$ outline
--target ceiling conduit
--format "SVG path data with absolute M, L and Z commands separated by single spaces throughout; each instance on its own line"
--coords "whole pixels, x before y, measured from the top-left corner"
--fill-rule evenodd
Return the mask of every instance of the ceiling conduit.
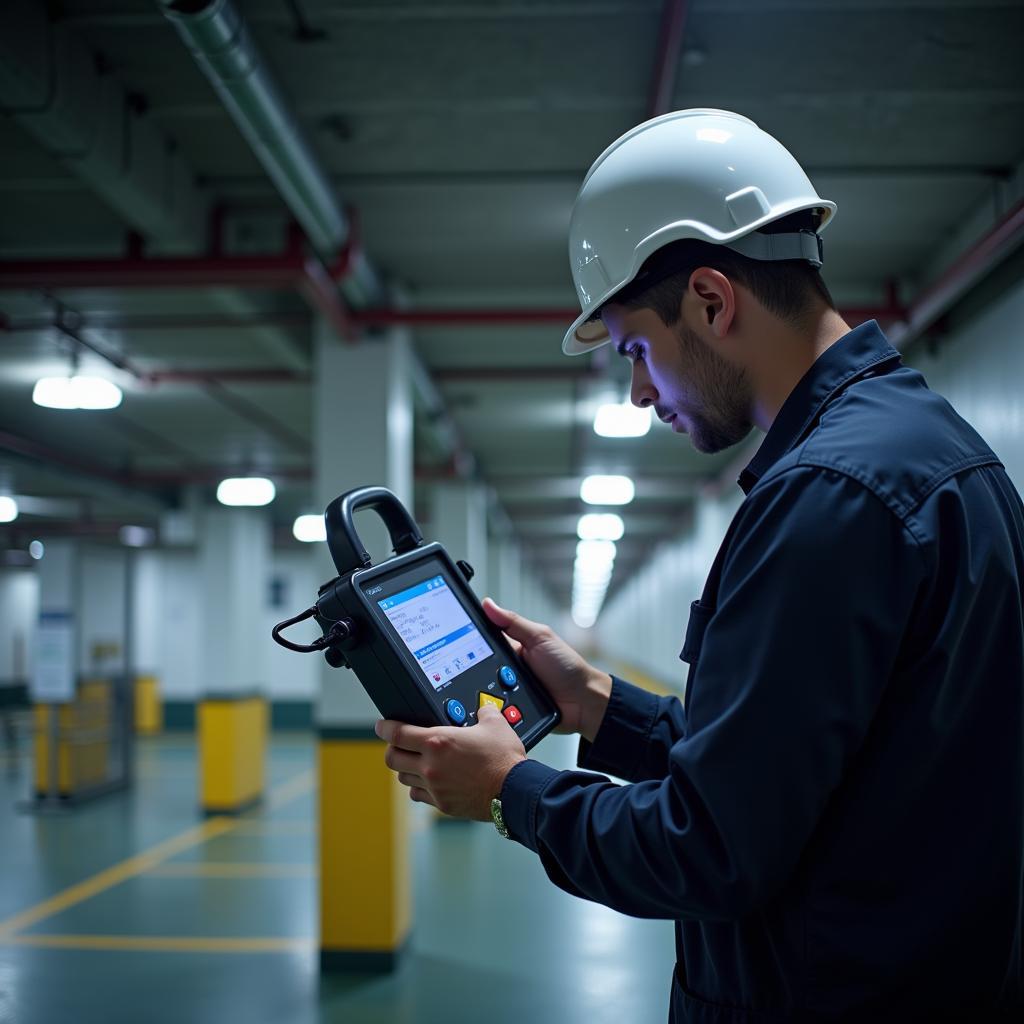
M 174 249 L 196 250 L 204 237 L 206 200 L 181 154 L 146 112 L 144 101 L 128 92 L 114 74 L 98 71 L 96 55 L 69 27 L 50 23 L 46 5 L 30 0 L 8 0 L 0 5 L 0 113 L 11 116 L 52 155 L 91 187 L 125 221 L 142 234 Z
M 348 254 L 339 285 L 348 305 L 359 307 L 379 301 L 382 289 L 380 279 L 358 246 L 352 245 L 354 228 L 333 191 L 298 123 L 232 0 L 159 0 L 164 14 L 175 27 L 311 243 L 318 256 L 330 267 L 343 251 Z

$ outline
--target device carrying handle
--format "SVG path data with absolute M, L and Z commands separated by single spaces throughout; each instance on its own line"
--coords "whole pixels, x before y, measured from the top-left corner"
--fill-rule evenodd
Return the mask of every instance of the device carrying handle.
M 389 489 L 379 486 L 372 486 L 353 489 L 333 500 L 325 511 L 326 534 L 329 549 L 339 574 L 344 574 L 354 569 L 371 567 L 372 560 L 359 537 L 353 522 L 353 512 L 363 508 L 372 508 L 384 522 L 396 555 L 415 549 L 422 543 L 422 535 L 415 521 L 396 496 Z

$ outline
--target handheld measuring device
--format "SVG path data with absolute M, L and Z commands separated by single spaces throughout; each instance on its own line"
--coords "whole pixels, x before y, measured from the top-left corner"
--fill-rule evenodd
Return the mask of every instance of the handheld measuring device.
M 441 543 L 425 543 L 415 520 L 392 492 L 382 487 L 364 487 L 347 492 L 331 502 L 325 513 L 327 544 L 339 575 L 321 587 L 314 606 L 274 627 L 273 639 L 289 649 L 303 652 L 322 651 L 330 666 L 351 668 L 383 717 L 421 726 L 472 726 L 485 702 L 494 705 L 516 731 L 528 750 L 560 722 L 560 712 L 542 685 L 513 650 L 501 630 L 490 622 L 468 583 L 474 573 L 466 561 L 454 562 Z M 395 555 L 374 566 L 352 523 L 355 510 L 372 508 L 385 523 Z M 283 629 L 309 618 L 315 619 L 324 635 L 310 644 L 298 644 L 281 637 Z

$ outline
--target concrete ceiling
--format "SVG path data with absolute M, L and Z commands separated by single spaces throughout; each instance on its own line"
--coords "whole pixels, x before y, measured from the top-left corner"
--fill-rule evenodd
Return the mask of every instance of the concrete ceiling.
M 664 3 L 520 0 L 444 3 L 235 0 L 339 199 L 357 209 L 366 256 L 411 307 L 572 309 L 575 300 L 564 252 L 574 192 L 592 160 L 617 135 L 646 116 L 661 36 Z M 968 216 L 996 198 L 1024 155 L 1024 68 L 1019 59 L 1024 7 L 1018 0 L 709 0 L 688 3 L 671 105 L 738 109 L 785 142 L 840 211 L 826 236 L 825 277 L 841 307 L 883 307 L 892 283 L 906 301 L 924 284 L 932 255 Z M 291 287 L 74 287 L 58 276 L 0 294 L 0 313 L 10 330 L 0 333 L 0 469 L 17 493 L 79 502 L 64 507 L 95 523 L 154 522 L 157 508 L 180 501 L 186 485 L 210 490 L 222 469 L 267 471 L 281 485 L 272 512 L 283 535 L 295 514 L 309 510 L 311 311 Z M 579 478 L 587 471 L 629 472 L 638 479 L 637 501 L 628 509 L 620 574 L 685 525 L 698 489 L 731 473 L 738 453 L 699 457 L 684 438 L 656 429 L 640 442 L 603 441 L 589 429 L 596 402 L 626 387 L 626 368 L 612 359 L 566 360 L 560 355 L 561 322 L 415 328 L 414 344 L 488 484 L 560 600 L 567 601 Z M 64 0 L 47 5 L 46 38 L 58 48 L 71 38 L 124 93 L 132 115 L 174 151 L 205 211 L 222 210 L 223 242 L 233 252 L 282 252 L 291 218 L 276 189 L 159 6 L 130 0 Z M 0 123 L 0 261 L 95 259 L 124 256 L 134 224 L 117 200 L 56 146 L 42 141 L 22 109 L 7 109 Z M 62 414 L 32 406 L 30 385 L 39 375 L 65 367 L 72 340 L 52 323 L 59 305 L 80 337 L 147 374 L 187 370 L 278 371 L 278 379 L 127 383 L 124 404 L 115 412 Z M 418 512 L 426 513 L 430 488 L 449 463 L 417 416 Z M 153 232 L 143 238 L 146 254 L 201 255 L 202 247 Z M 25 516 L 7 542 L 67 526 L 68 516 Z M 109 366 L 101 356 L 85 350 L 82 365 Z

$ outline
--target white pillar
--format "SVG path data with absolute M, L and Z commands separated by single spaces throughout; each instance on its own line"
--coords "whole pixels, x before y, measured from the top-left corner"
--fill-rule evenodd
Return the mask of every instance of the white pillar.
M 437 483 L 433 490 L 430 519 L 431 525 L 431 540 L 439 540 L 455 561 L 467 560 L 475 572 L 471 587 L 480 598 L 488 594 L 488 578 L 487 492 L 484 485 L 471 481 L 445 481 Z
M 522 598 L 521 577 L 522 570 L 520 549 L 514 537 L 491 538 L 491 553 L 488 582 L 490 596 L 502 606 L 511 610 L 525 613 L 520 607 Z
M 387 487 L 413 512 L 413 401 L 410 352 L 407 331 L 392 331 L 383 340 L 365 340 L 355 346 L 341 342 L 326 323 L 319 322 L 315 328 L 314 425 L 315 506 L 320 513 L 338 495 L 357 487 L 376 485 Z M 368 696 L 349 671 L 329 668 L 321 659 L 321 682 L 316 721 L 322 726 L 370 726 L 379 717 Z M 356 514 L 356 528 L 375 564 L 393 554 L 384 527 L 377 516 L 369 511 Z M 325 545 L 317 545 L 315 555 L 322 582 L 338 574 Z
M 320 963 L 323 970 L 360 971 L 394 970 L 406 945 L 412 920 L 408 811 L 408 793 L 384 763 L 382 745 L 371 728 L 379 715 L 351 669 L 331 669 L 320 656 L 318 723 Z M 413 427 L 411 356 L 406 332 L 391 332 L 384 340 L 365 339 L 355 346 L 340 341 L 323 322 L 315 330 L 316 366 L 314 390 L 315 501 L 320 512 L 338 495 L 360 486 L 386 486 L 412 513 Z M 380 518 L 370 510 L 356 513 L 355 527 L 375 565 L 393 553 Z M 322 582 L 338 575 L 325 543 L 314 553 Z
M 265 693 L 268 681 L 264 678 L 265 652 L 269 640 L 262 632 L 271 542 L 269 517 L 261 509 L 216 507 L 207 509 L 201 521 L 200 554 L 200 580 L 203 608 L 201 632 L 202 672 L 201 690 L 209 694 L 232 696 L 256 692 Z

